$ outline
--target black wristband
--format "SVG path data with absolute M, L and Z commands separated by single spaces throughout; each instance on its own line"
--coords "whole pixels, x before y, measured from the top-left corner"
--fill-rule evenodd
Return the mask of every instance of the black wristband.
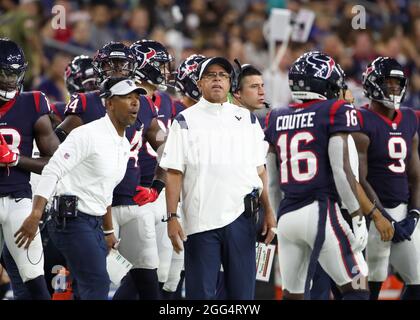
M 373 207 L 366 216 L 366 217 L 370 218 L 375 210 L 376 208 L 377 210 L 376 200 L 374 200 L 373 205 Z
M 54 131 L 60 142 L 61 143 L 65 140 L 67 136 L 67 132 L 62 129 L 63 128 L 57 127 Z
M 165 183 L 159 180 L 153 180 L 152 185 L 151 183 L 151 188 L 154 188 L 157 192 L 159 195 L 160 193 L 161 192 L 164 187 L 165 189 Z
M 163 217 L 161 221 L 163 222 L 167 222 L 174 218 L 180 218 L 180 216 L 176 213 L 167 213 L 167 217 L 166 219 L 164 218 Z

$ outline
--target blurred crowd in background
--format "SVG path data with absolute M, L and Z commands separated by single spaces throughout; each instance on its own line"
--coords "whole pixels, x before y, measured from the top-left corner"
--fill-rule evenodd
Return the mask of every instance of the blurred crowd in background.
M 114 1 L 86 0 L 73 1 L 57 0 L 0 0 L 0 37 L 8 37 L 19 43 L 23 48 L 29 65 L 25 82 L 25 90 L 36 89 L 45 92 L 52 102 L 68 100 L 63 77 L 64 69 L 73 56 L 80 54 L 93 55 L 98 48 L 111 40 L 124 41 L 128 44 L 140 39 L 153 39 L 165 44 L 174 58 L 174 68 L 190 54 L 200 53 L 206 56 L 225 56 L 232 62 L 235 57 L 243 63 L 249 63 L 260 69 L 264 74 L 267 101 L 274 107 L 284 107 L 291 101 L 287 78 L 288 69 L 292 62 L 305 51 L 318 49 L 333 57 L 343 68 L 347 76 L 347 82 L 356 99 L 355 104 L 359 105 L 364 103 L 361 85 L 362 74 L 368 62 L 380 55 L 396 58 L 404 67 L 409 80 L 409 89 L 403 104 L 420 110 L 420 0 L 345 1 L 339 0 L 314 1 L 296 0 L 118 0 Z M 313 10 L 317 15 L 308 40 L 304 44 L 291 42 L 279 65 L 271 69 L 267 43 L 264 32 L 271 8 L 286 8 L 296 13 L 302 8 Z M 363 5 L 367 12 L 366 29 L 354 30 L 351 22 L 355 14 L 352 9 L 356 4 Z M 54 28 L 53 20 L 58 18 L 52 10 L 58 4 L 65 8 L 65 29 Z

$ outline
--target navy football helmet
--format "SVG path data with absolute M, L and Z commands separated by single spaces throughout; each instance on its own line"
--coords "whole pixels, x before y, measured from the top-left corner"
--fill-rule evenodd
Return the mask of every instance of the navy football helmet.
M 408 82 L 402 67 L 395 59 L 387 57 L 379 57 L 369 64 L 363 75 L 363 87 L 365 96 L 370 99 L 379 102 L 385 106 L 385 107 L 399 109 L 401 103 L 405 94 Z M 386 81 L 386 79 L 393 78 L 397 80 L 399 87 L 394 93 L 393 89 Z
M 68 65 L 65 70 L 64 76 L 67 89 L 71 95 L 75 93 L 80 93 L 92 91 L 98 89 L 92 63 L 93 59 L 85 55 L 79 55 L 74 58 Z
M 344 74 L 335 61 L 329 56 L 318 51 L 306 52 L 294 62 L 289 71 L 289 85 L 292 92 L 293 99 L 298 100 L 331 99 L 338 98 L 341 90 L 345 86 L 344 81 Z
M 146 81 L 151 84 L 159 86 L 162 90 L 166 89 L 167 82 L 169 81 L 170 69 L 170 63 L 173 59 L 164 46 L 159 42 L 152 40 L 139 40 L 132 44 L 130 47 L 138 62 L 138 67 L 136 71 L 136 78 L 140 81 Z
M 235 58 L 234 60 L 233 71 L 233 75 L 231 83 L 231 92 L 234 93 L 238 92 L 240 88 L 239 89 L 242 76 L 242 72 L 248 68 L 253 66 L 249 65 L 251 64 L 241 64 L 238 59 Z
M 0 99 L 4 101 L 8 101 L 14 98 L 18 92 L 22 89 L 25 72 L 27 68 L 27 63 L 25 60 L 24 52 L 16 43 L 9 39 L 5 38 L 0 38 Z
M 197 54 L 193 54 L 183 61 L 178 68 L 175 74 L 175 84 L 176 88 L 180 90 L 183 94 L 196 101 L 202 96 L 197 86 L 198 76 L 196 72 L 200 63 L 206 59 L 206 57 L 202 55 Z
M 95 71 L 98 83 L 101 84 L 106 79 L 112 77 L 119 77 L 134 78 L 137 65 L 136 59 L 129 48 L 121 42 L 111 42 L 106 44 L 100 49 L 97 52 L 94 57 L 92 62 L 94 70 Z

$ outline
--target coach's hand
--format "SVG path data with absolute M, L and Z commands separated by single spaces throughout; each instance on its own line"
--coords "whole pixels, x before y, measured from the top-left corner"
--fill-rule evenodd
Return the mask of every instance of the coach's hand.
M 136 191 L 138 192 L 133 196 L 133 200 L 140 206 L 144 205 L 148 203 L 153 202 L 158 198 L 159 194 L 157 190 L 153 188 L 148 188 L 140 186 L 137 186 Z
M 22 225 L 14 235 L 15 239 L 16 238 L 15 242 L 19 248 L 23 245 L 25 245 L 23 249 L 28 249 L 29 246 L 35 237 L 37 233 L 40 219 L 42 215 L 42 213 L 38 213 L 34 211 L 32 211 L 30 215 L 26 218 L 22 224 Z
M 391 222 L 381 214 L 381 213 L 378 209 L 374 209 L 376 210 L 372 213 L 372 219 L 375 225 L 375 226 L 379 233 L 382 241 L 391 241 L 394 235 L 394 229 Z
M 275 216 L 273 211 L 271 208 L 264 214 L 264 218 L 261 235 L 264 236 L 266 235 L 264 242 L 265 244 L 269 244 L 273 240 L 277 233 L 276 222 Z
M 118 242 L 117 238 L 116 238 L 114 233 L 112 233 L 104 235 L 107 246 L 108 254 L 112 248 L 117 249 L 116 244 L 117 246 Z
M 176 253 L 180 253 L 184 249 L 183 245 L 183 241 L 186 241 L 187 239 L 179 222 L 177 218 L 172 218 L 167 222 L 168 226 L 167 224 L 168 235 L 172 243 L 174 249 Z

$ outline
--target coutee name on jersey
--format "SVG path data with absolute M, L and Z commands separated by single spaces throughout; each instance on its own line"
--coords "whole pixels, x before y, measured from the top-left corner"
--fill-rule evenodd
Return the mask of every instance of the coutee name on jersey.
M 276 129 L 277 131 L 297 129 L 305 128 L 314 127 L 313 119 L 315 115 L 315 112 L 311 112 L 307 113 L 303 113 L 286 115 L 280 116 L 277 118 L 276 125 Z

